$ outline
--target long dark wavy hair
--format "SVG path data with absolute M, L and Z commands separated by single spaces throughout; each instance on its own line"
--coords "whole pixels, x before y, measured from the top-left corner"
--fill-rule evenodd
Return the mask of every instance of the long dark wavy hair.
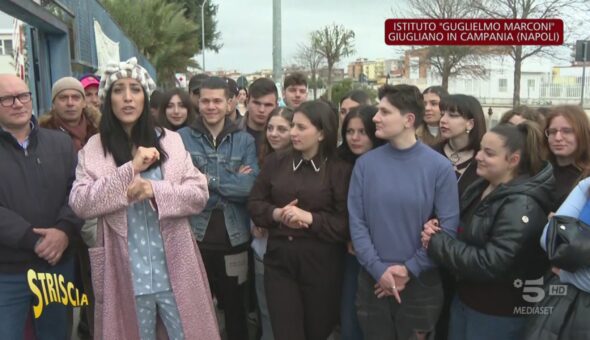
M 527 120 L 517 125 L 505 124 L 500 124 L 491 129 L 490 132 L 496 133 L 504 139 L 504 146 L 511 154 L 520 150 L 520 161 L 516 175 L 526 174 L 533 176 L 542 170 L 546 156 L 543 145 L 543 134 L 540 130 L 538 124 L 532 121 Z
M 314 100 L 312 101 L 304 102 L 296 109 L 294 113 L 301 113 L 307 117 L 317 130 L 323 132 L 324 138 L 319 144 L 319 148 L 318 153 L 321 159 L 330 158 L 336 153 L 336 149 L 338 129 L 338 125 L 337 116 L 332 108 L 326 103 L 321 100 Z
M 143 86 L 144 100 L 142 113 L 133 127 L 129 137 L 124 130 L 122 125 L 113 112 L 111 97 L 113 86 L 111 86 L 106 94 L 103 106 L 103 112 L 99 127 L 101 141 L 105 156 L 110 153 L 113 157 L 117 166 L 125 164 L 133 159 L 132 151 L 134 147 L 155 147 L 160 154 L 160 159 L 151 165 L 149 169 L 159 166 L 165 162 L 168 156 L 161 145 L 160 140 L 165 135 L 165 131 L 161 129 L 156 130 L 156 126 L 149 109 L 149 97 Z
M 158 110 L 158 122 L 161 126 L 173 131 L 176 131 L 181 128 L 186 126 L 190 126 L 194 122 L 196 115 L 194 108 L 190 100 L 189 94 L 185 90 L 178 88 L 173 88 L 173 89 L 166 91 L 163 96 L 160 104 Z M 184 123 L 179 126 L 175 126 L 170 123 L 166 116 L 166 110 L 170 101 L 176 94 L 180 99 L 187 111 L 187 117 Z
M 376 138 L 375 133 L 376 129 L 375 124 L 372 120 L 378 110 L 375 106 L 367 105 L 361 105 L 350 110 L 349 112 L 343 121 L 341 131 L 342 144 L 339 146 L 337 151 L 340 158 L 352 164 L 354 164 L 356 160 L 359 156 L 352 152 L 346 140 L 346 131 L 350 122 L 354 118 L 359 118 L 362 122 L 366 133 L 373 145 L 372 149 L 384 144 L 386 141 Z
M 480 149 L 480 142 L 487 130 L 485 118 L 481 104 L 475 97 L 469 95 L 459 94 L 454 94 L 441 97 L 439 105 L 441 112 L 441 118 L 443 111 L 458 112 L 465 120 L 473 119 L 473 127 L 469 134 L 468 141 L 469 139 L 468 145 L 458 151 L 470 150 L 474 150 L 476 154 Z M 447 141 L 442 142 L 446 143 Z
M 275 152 L 269 142 L 266 136 L 266 132 L 271 118 L 277 116 L 284 118 L 289 124 L 291 124 L 294 112 L 291 108 L 285 107 L 277 107 L 271 112 L 267 120 L 267 122 L 263 131 L 263 136 L 260 141 L 259 148 L 258 157 L 260 167 L 264 162 L 264 160 L 270 153 Z M 287 147 L 290 148 L 290 146 Z

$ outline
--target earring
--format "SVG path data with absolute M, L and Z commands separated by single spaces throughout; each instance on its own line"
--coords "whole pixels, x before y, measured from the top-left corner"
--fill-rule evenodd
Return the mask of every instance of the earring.
M 466 134 L 469 134 L 471 130 L 470 129 L 466 129 Z

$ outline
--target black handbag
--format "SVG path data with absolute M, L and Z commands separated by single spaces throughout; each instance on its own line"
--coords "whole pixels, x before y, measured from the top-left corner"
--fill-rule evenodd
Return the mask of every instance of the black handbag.
M 574 272 L 581 268 L 590 266 L 590 226 L 576 218 L 568 216 L 555 215 L 551 219 L 548 226 L 546 243 L 548 258 L 553 266 L 570 272 Z
M 525 330 L 524 340 L 564 340 L 566 339 L 577 340 L 589 339 L 589 334 L 590 328 L 587 320 L 588 316 L 587 307 L 588 299 L 589 295 L 579 290 L 573 285 L 565 284 L 561 282 L 558 276 L 551 275 L 544 286 L 544 299 L 535 305 L 535 309 L 539 313 L 534 313 L 527 318 Z M 567 287 L 565 295 L 556 295 L 551 293 L 551 287 L 556 285 Z

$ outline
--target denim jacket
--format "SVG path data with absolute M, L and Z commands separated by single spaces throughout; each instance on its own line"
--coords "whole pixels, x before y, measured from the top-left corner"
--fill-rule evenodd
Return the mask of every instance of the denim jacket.
M 215 141 L 199 118 L 192 126 L 183 128 L 178 131 L 182 138 L 186 149 L 190 154 L 194 165 L 208 177 L 209 199 L 205 208 L 202 213 L 190 217 L 191 226 L 198 241 L 203 240 L 213 209 L 223 209 L 225 222 L 231 245 L 235 247 L 248 242 L 250 238 L 250 220 L 247 210 L 246 205 L 249 194 L 259 170 L 253 137 L 247 133 L 239 130 L 229 119 L 225 120 L 224 128 Z M 253 170 L 248 174 L 241 174 L 237 172 L 241 165 L 248 165 Z

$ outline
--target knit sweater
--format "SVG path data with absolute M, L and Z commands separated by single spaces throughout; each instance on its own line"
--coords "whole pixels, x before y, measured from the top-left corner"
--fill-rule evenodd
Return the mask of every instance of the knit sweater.
M 351 236 L 359 261 L 375 280 L 379 280 L 387 268 L 394 264 L 404 264 L 415 277 L 434 266 L 422 247 L 420 234 L 424 224 L 432 217 L 437 216 L 444 231 L 455 236 L 459 220 L 459 201 L 456 177 L 450 162 L 443 156 L 421 142 L 417 142 L 410 148 L 399 150 L 387 144 L 368 152 L 358 159 L 354 168 L 349 191 L 348 202 Z

